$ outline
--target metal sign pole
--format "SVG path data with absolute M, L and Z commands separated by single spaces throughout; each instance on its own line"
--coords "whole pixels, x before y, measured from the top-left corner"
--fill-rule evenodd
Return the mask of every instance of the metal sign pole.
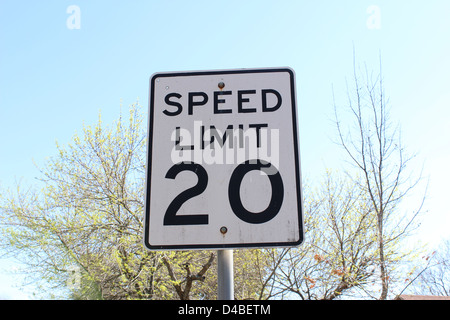
M 233 250 L 217 250 L 218 264 L 218 300 L 234 300 L 234 285 L 233 262 Z

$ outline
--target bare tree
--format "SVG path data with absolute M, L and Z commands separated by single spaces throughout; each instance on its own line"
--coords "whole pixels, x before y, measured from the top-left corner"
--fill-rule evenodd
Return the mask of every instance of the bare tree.
M 424 198 L 412 216 L 407 216 L 399 211 L 398 205 L 411 189 L 416 186 L 420 178 L 413 180 L 411 175 L 407 173 L 407 167 L 413 157 L 407 156 L 401 142 L 401 136 L 398 127 L 393 125 L 389 110 L 388 103 L 384 90 L 381 63 L 378 75 L 374 76 L 365 68 L 364 72 L 358 72 L 354 58 L 353 88 L 347 86 L 347 103 L 343 109 L 349 111 L 349 125 L 343 121 L 342 110 L 337 104 L 333 95 L 335 115 L 335 122 L 338 134 L 338 143 L 345 151 L 350 161 L 360 174 L 360 178 L 354 179 L 354 183 L 367 194 L 371 204 L 375 220 L 379 278 L 381 285 L 381 291 L 379 299 L 385 300 L 388 296 L 390 282 L 392 278 L 390 274 L 401 259 L 399 241 L 406 237 L 414 228 L 415 219 L 421 210 Z
M 285 298 L 296 298 L 306 300 L 330 300 L 351 296 L 357 292 L 364 294 L 374 281 L 374 273 L 377 263 L 374 232 L 375 219 L 371 213 L 370 202 L 365 193 L 347 177 L 341 177 L 338 173 L 328 170 L 320 188 L 311 194 L 308 192 L 305 198 L 305 227 L 307 234 L 305 243 L 298 248 L 280 250 L 277 257 L 273 259 L 273 268 L 276 268 L 275 275 L 271 281 L 273 288 L 273 295 Z
M 426 266 L 411 283 L 413 283 L 412 290 L 415 294 L 442 296 L 450 296 L 450 240 L 448 239 L 443 241 L 440 247 L 430 255 L 423 256 L 422 258 L 426 261 Z

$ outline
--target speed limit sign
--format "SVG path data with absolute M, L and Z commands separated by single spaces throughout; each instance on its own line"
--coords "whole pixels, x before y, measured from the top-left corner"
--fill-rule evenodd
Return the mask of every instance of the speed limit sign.
M 297 113 L 294 70 L 288 68 L 270 68 L 266 69 L 249 69 L 155 73 L 150 79 L 149 119 L 145 211 L 144 245 L 151 250 L 215 249 L 249 247 L 297 246 L 303 242 L 303 211 L 297 124 Z

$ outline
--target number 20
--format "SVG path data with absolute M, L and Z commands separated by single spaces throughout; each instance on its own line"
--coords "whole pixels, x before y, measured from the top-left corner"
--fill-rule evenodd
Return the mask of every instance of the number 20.
M 279 172 L 272 172 L 274 168 L 270 162 L 259 160 L 248 160 L 235 168 L 231 176 L 228 188 L 228 196 L 231 209 L 238 218 L 248 223 L 257 224 L 268 222 L 277 215 L 283 203 L 284 191 L 283 181 Z M 209 223 L 209 218 L 208 214 L 177 215 L 178 211 L 185 202 L 190 199 L 201 194 L 206 190 L 208 183 L 208 175 L 205 169 L 199 164 L 192 162 L 181 162 L 171 167 L 166 174 L 165 178 L 171 179 L 175 179 L 178 174 L 183 171 L 189 171 L 194 172 L 197 176 L 198 180 L 196 185 L 182 192 L 174 198 L 168 207 L 165 214 L 163 224 L 168 225 L 205 225 Z M 240 194 L 240 186 L 245 175 L 252 170 L 266 170 L 270 168 L 271 174 L 267 175 L 270 181 L 272 190 L 271 199 L 267 208 L 260 212 L 252 212 L 248 210 L 243 206 Z

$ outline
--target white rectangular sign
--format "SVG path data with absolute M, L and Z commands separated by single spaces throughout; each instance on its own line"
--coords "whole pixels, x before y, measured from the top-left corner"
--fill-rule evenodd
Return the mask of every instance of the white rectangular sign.
M 300 164 L 297 129 L 297 113 L 294 70 L 288 68 L 271 68 L 167 73 L 155 73 L 150 80 L 149 125 L 148 144 L 144 242 L 146 247 L 153 250 L 212 249 L 251 247 L 297 246 L 303 241 L 303 224 Z

